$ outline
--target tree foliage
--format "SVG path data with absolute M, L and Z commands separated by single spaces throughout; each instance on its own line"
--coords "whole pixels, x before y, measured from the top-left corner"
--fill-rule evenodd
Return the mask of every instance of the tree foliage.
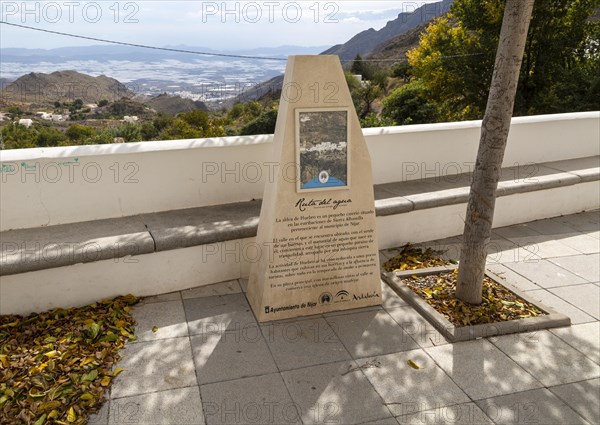
M 215 137 L 225 136 L 224 124 L 222 120 L 210 116 L 207 112 L 198 109 L 193 111 L 180 114 L 167 125 L 160 133 L 159 137 L 164 140 L 192 139 L 196 138 Z
M 398 125 L 418 124 L 435 122 L 437 120 L 439 113 L 435 105 L 428 100 L 427 90 L 423 83 L 419 81 L 414 81 L 394 90 L 384 101 L 383 106 L 382 116 L 394 121 Z
M 554 0 L 536 2 L 529 30 L 515 108 L 515 115 L 540 114 L 598 109 L 598 75 L 600 75 L 598 45 L 600 41 L 598 25 L 588 19 L 600 4 L 600 0 Z M 435 19 L 422 36 L 419 46 L 408 53 L 412 75 L 426 86 L 429 99 L 439 107 L 441 120 L 481 119 L 485 109 L 504 10 L 504 0 L 456 0 L 449 15 Z
M 242 127 L 239 132 L 239 135 L 248 135 L 271 134 L 275 133 L 275 129 L 278 112 L 276 109 L 272 109 L 262 113 L 262 114 Z

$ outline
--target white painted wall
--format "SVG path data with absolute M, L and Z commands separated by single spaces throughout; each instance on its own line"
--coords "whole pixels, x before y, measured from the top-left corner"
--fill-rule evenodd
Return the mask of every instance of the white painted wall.
M 244 201 L 262 197 L 265 179 L 272 173 L 286 170 L 286 164 L 276 164 L 270 161 L 272 135 L 224 138 L 14 150 L 0 151 L 0 231 L 132 215 L 153 212 Z M 466 172 L 473 168 L 480 131 L 480 121 L 368 129 L 364 131 L 372 158 L 375 184 Z M 514 118 L 505 159 L 506 166 L 600 155 L 600 112 Z
M 257 254 L 255 238 L 243 239 L 102 261 L 74 265 L 0 277 L 0 314 L 26 314 L 44 311 L 57 307 L 79 306 L 129 293 L 139 296 L 148 296 L 172 292 L 233 279 L 248 277 L 251 263 L 257 260 Z M 495 227 L 530 221 L 597 208 L 600 203 L 600 181 L 587 183 L 541 191 L 517 194 L 498 198 L 494 220 Z M 406 214 L 377 217 L 378 240 L 380 249 L 402 246 L 408 242 L 417 243 L 461 234 L 463 230 L 466 203 L 437 208 L 414 211 Z M 538 250 L 535 242 L 527 242 L 522 246 L 491 243 L 488 263 L 531 261 Z M 458 245 L 443 248 L 458 252 Z

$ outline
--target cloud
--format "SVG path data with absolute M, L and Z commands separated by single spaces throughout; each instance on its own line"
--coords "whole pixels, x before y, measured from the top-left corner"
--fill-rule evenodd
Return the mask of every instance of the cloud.
M 296 45 L 332 45 L 344 42 L 355 34 L 372 27 L 378 29 L 402 11 L 410 11 L 428 1 L 280 1 L 276 4 L 261 0 L 252 2 L 168 1 L 163 2 L 142 0 L 131 2 L 81 2 L 70 20 L 69 11 L 65 9 L 59 22 L 49 22 L 42 9 L 38 17 L 17 12 L 6 16 L 6 3 L 20 7 L 23 2 L 2 2 L 4 20 L 35 27 L 99 38 L 135 43 L 160 46 L 171 45 L 202 45 L 216 49 L 230 49 L 260 47 L 270 47 L 287 44 Z M 65 46 L 88 45 L 89 41 L 49 34 L 43 36 L 38 32 L 1 25 L 0 47 L 52 48 Z M 102 15 L 98 22 L 92 22 L 96 6 L 85 9 L 87 3 L 99 4 Z M 224 2 L 228 13 L 223 8 Z M 27 2 L 39 4 L 43 2 Z

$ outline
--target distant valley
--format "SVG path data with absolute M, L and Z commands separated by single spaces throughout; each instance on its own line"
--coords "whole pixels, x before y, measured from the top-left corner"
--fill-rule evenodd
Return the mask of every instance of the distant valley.
M 152 97 L 163 93 L 205 103 L 212 108 L 230 107 L 236 100 L 252 100 L 262 97 L 266 92 L 279 91 L 282 80 L 281 76 L 286 66 L 285 58 L 292 54 L 336 54 L 347 65 L 358 53 L 367 59 L 388 60 L 387 66 L 392 65 L 395 59 L 402 60 L 407 50 L 418 44 L 418 37 L 430 20 L 447 12 L 454 0 L 444 0 L 440 2 L 426 4 L 410 13 L 401 13 L 379 30 L 371 28 L 357 34 L 346 42 L 335 46 L 317 46 L 311 47 L 289 46 L 220 52 L 233 55 L 254 56 L 279 59 L 275 60 L 218 57 L 178 52 L 146 49 L 126 46 L 106 45 L 49 49 L 20 49 L 8 48 L 0 49 L 2 60 L 0 64 L 1 87 L 5 88 L 12 81 L 31 72 L 48 74 L 57 71 L 72 70 L 95 77 L 105 75 L 117 80 L 135 94 Z M 172 49 L 211 53 L 218 53 L 208 47 L 166 46 Z
M 126 85 L 128 89 L 137 94 L 155 96 L 164 92 L 197 101 L 209 101 L 216 102 L 236 95 L 250 87 L 282 73 L 285 68 L 285 60 L 264 60 L 216 57 L 164 51 L 158 51 L 122 46 L 90 46 L 83 48 L 76 47 L 46 50 L 40 49 L 16 49 L 10 48 L 0 49 L 2 60 L 0 65 L 1 85 L 5 87 L 18 78 L 31 72 L 48 74 L 56 71 L 75 70 L 81 73 L 93 76 L 107 75 Z M 277 58 L 285 59 L 287 54 L 315 54 L 325 50 L 325 46 L 306 47 L 290 46 L 227 52 L 229 54 Z M 177 49 L 206 52 L 212 51 L 204 47 L 172 46 Z

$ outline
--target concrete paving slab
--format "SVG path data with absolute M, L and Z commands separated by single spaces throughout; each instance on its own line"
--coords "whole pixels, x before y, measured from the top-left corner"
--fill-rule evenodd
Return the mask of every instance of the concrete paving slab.
M 243 292 L 238 294 L 204 297 L 188 299 L 183 300 L 184 309 L 187 317 L 189 331 L 190 335 L 198 335 L 216 328 L 223 331 L 242 329 L 247 326 L 256 326 L 256 321 Z
M 600 288 L 592 283 L 579 285 L 569 286 L 554 288 L 550 288 L 549 291 L 592 316 L 596 319 L 600 319 Z
M 545 289 L 538 289 L 540 290 L 527 291 L 527 295 L 531 296 L 535 300 L 537 300 L 558 312 L 567 316 L 571 319 L 571 324 L 576 324 L 592 322 L 596 320 L 596 319 L 569 303 Z
M 289 321 L 269 323 L 261 325 L 262 332 L 278 367 L 281 371 L 346 360 L 350 361 L 351 357 L 334 331 L 323 317 L 315 317 L 310 319 L 298 320 L 294 319 Z
M 132 344 L 127 344 L 122 353 L 123 358 L 117 366 L 124 369 L 115 380 L 111 389 L 111 399 L 144 394 L 160 391 L 192 386 L 197 384 L 195 374 L 189 337 L 184 337 Z
M 585 279 L 589 282 L 597 282 L 600 278 L 600 254 L 596 253 L 591 255 L 580 255 L 568 257 L 553 259 L 549 260 L 553 263 Z
M 135 334 L 138 338 L 138 342 L 150 341 L 161 339 L 188 336 L 188 329 L 183 304 L 181 300 L 174 301 L 150 303 L 135 306 L 132 310 L 132 316 L 136 321 Z M 155 326 L 156 331 L 152 331 Z
M 419 412 L 415 413 L 406 413 L 396 418 L 400 425 L 448 425 L 452 424 L 471 425 L 493 425 L 493 423 L 475 403 L 465 403 L 451 406 L 447 406 Z
M 134 420 L 138 423 L 203 423 L 201 404 L 209 423 L 241 424 L 254 423 L 310 423 L 316 412 L 321 423 L 336 412 L 343 422 L 377 425 L 416 424 L 485 424 L 492 418 L 498 423 L 584 423 L 598 423 L 600 360 L 600 322 L 581 309 L 594 314 L 600 279 L 600 254 L 576 255 L 541 261 L 533 253 L 535 246 L 522 247 L 501 236 L 494 236 L 490 245 L 489 268 L 517 283 L 528 295 L 572 318 L 573 326 L 449 345 L 440 333 L 385 285 L 383 307 L 341 312 L 265 324 L 259 328 L 243 293 L 248 280 L 242 279 L 144 299 L 137 305 L 140 341 L 128 344 L 118 365 L 125 369 L 115 380 L 111 396 L 92 423 L 104 425 Z M 507 236 L 541 236 L 561 240 L 568 249 L 582 250 L 594 241 L 579 238 L 578 231 L 590 237 L 600 238 L 600 211 L 513 226 Z M 171 327 L 149 322 L 175 322 L 173 315 L 187 321 L 191 337 L 149 334 L 148 329 L 157 324 L 160 333 Z M 398 352 L 396 328 L 405 331 L 422 349 Z M 377 405 L 376 393 L 382 406 L 397 416 L 371 420 Z M 431 247 L 447 245 L 460 249 L 460 237 L 425 243 Z M 376 361 L 369 367 L 344 375 L 337 368 L 349 364 L 363 366 Z M 537 381 L 550 388 L 521 391 Z M 406 362 L 411 359 L 422 368 L 415 371 Z M 118 407 L 121 422 L 111 421 Z M 201 384 L 202 402 L 198 393 L 198 380 Z M 374 356 L 353 360 L 351 356 L 368 356 Z M 163 403 L 160 394 L 170 395 Z M 171 410 L 171 405 L 180 407 L 180 411 Z M 174 312 L 162 308 L 173 305 Z M 542 280 L 547 289 L 538 286 Z M 479 400 L 474 404 L 468 396 Z
M 560 216 L 556 218 L 538 220 L 526 223 L 525 222 L 526 227 L 542 235 L 551 236 L 555 236 L 560 238 L 561 235 L 575 233 L 582 234 L 580 230 L 575 229 L 571 226 L 570 226 L 565 222 L 560 220 Z
M 572 228 L 565 223 L 553 220 L 539 220 L 526 224 L 529 228 L 539 233 L 549 239 L 557 241 L 582 253 L 588 254 L 591 253 L 597 253 L 600 249 L 600 241 L 596 238 L 590 236 Z
M 598 252 L 600 248 L 600 241 L 598 235 L 590 234 L 573 234 L 569 235 L 564 235 L 560 238 L 560 242 L 582 253 L 587 254 L 593 254 Z
M 110 418 L 109 424 L 138 424 L 169 425 L 173 424 L 182 425 L 205 425 L 199 388 L 195 386 L 191 387 L 157 392 L 136 396 L 126 397 L 111 401 Z
M 90 425 L 108 425 L 109 417 L 109 412 L 110 400 L 106 400 L 99 411 L 95 414 L 89 416 L 87 424 Z
M 584 233 L 594 237 L 600 233 L 600 210 L 593 211 L 577 214 L 553 218 L 552 220 L 566 225 L 573 229 Z
M 550 288 L 562 286 L 566 286 L 587 282 L 582 278 L 547 260 L 540 260 L 531 262 L 519 262 L 505 263 L 505 266 L 528 279 L 543 288 Z
M 419 348 L 415 341 L 399 326 L 385 310 L 359 312 L 347 315 L 330 317 L 326 318 L 327 321 L 354 359 L 415 349 Z
M 587 422 L 572 409 L 553 394 L 546 389 L 537 389 L 493 398 L 485 400 L 478 401 L 477 405 L 497 424 L 517 425 L 524 424 L 565 425 L 587 424 Z
M 590 424 L 600 424 L 600 379 L 584 381 L 552 387 L 549 388 L 550 391 L 568 405 L 580 415 L 590 422 Z
M 600 376 L 600 366 L 547 330 L 534 332 L 501 336 L 489 340 L 520 366 L 532 375 L 546 386 L 551 386 L 591 379 Z
M 456 384 L 473 400 L 482 399 L 542 387 L 541 383 L 534 378 L 488 341 L 484 339 L 444 345 L 436 347 L 430 347 L 425 350 Z
M 597 253 L 600 247 L 598 239 L 600 232 L 600 224 L 585 220 L 582 221 L 582 226 L 578 225 L 577 215 L 567 217 L 559 217 L 551 219 L 539 220 L 527 223 L 528 227 L 543 235 L 547 236 L 581 252 L 586 254 L 591 253 Z
M 410 307 L 405 307 L 389 309 L 387 310 L 390 315 L 400 326 L 421 348 L 431 347 L 437 345 L 447 344 L 448 342 L 444 336 L 437 330 L 413 308 L 409 306 Z
M 391 419 L 392 415 L 369 381 L 357 367 L 357 363 L 353 361 L 347 361 L 299 369 L 281 373 L 293 400 L 303 411 L 302 420 L 303 424 L 325 424 L 329 423 L 348 424 L 356 424 L 381 419 Z
M 235 425 L 258 424 L 302 424 L 301 420 L 302 412 L 299 405 L 293 402 L 280 374 L 272 374 L 204 385 L 200 387 L 203 407 L 207 425 L 220 424 Z
M 398 422 L 396 418 L 393 417 L 374 421 L 366 422 L 360 425 L 398 425 Z
M 381 396 L 394 416 L 402 415 L 409 411 L 414 412 L 462 403 L 470 401 L 468 397 L 423 350 L 419 349 L 400 353 L 396 353 L 369 359 L 364 359 L 358 362 L 360 366 L 374 362 L 380 362 L 380 367 L 374 367 L 364 368 L 363 371 L 376 390 Z M 406 363 L 411 360 L 421 368 L 416 370 Z
M 199 287 L 181 291 L 181 295 L 183 299 L 188 299 L 204 297 L 215 296 L 228 295 L 243 292 L 239 284 L 238 280 L 231 280 L 225 282 Z
M 222 332 L 216 329 L 190 338 L 198 382 L 202 384 L 267 374 L 278 372 L 277 368 L 258 326 L 254 325 L 238 330 Z
M 502 264 L 497 263 L 495 264 L 487 264 L 486 267 L 488 269 L 493 273 L 502 278 L 503 280 L 502 284 L 514 285 L 519 289 L 523 291 L 527 291 L 540 289 L 540 287 L 528 279 L 522 276 L 511 269 Z
M 549 258 L 573 255 L 577 255 L 581 252 L 564 244 L 560 240 L 553 236 L 544 235 L 533 229 L 529 225 L 529 223 L 525 223 L 502 228 L 494 229 L 493 233 L 506 239 L 541 258 Z
M 550 332 L 551 332 L 570 345 L 587 356 L 589 358 L 599 364 L 600 364 L 600 322 L 595 322 L 575 325 L 568 327 L 551 329 Z
M 512 241 L 492 233 L 492 237 L 487 246 L 487 251 L 486 264 L 501 264 L 513 262 L 530 261 L 537 261 L 542 258 L 535 253 L 534 246 L 528 244 L 520 245 L 513 242 Z
M 408 303 L 401 298 L 387 283 L 382 280 L 381 285 L 382 283 L 382 298 L 383 300 L 382 307 L 386 309 L 408 306 Z

